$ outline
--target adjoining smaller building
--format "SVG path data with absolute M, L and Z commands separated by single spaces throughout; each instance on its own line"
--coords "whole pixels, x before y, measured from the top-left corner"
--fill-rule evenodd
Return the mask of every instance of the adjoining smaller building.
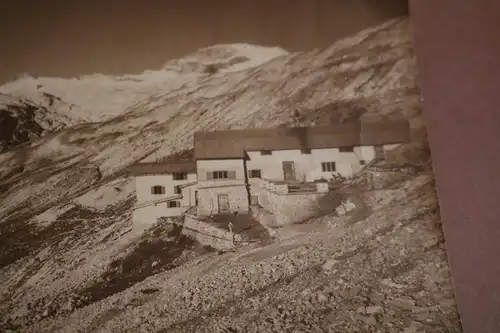
M 338 177 L 348 178 L 352 176 L 373 160 L 383 158 L 386 151 L 410 140 L 410 128 L 407 120 L 386 120 L 381 122 L 357 121 L 339 125 L 306 127 L 274 127 L 276 128 L 197 132 L 194 136 L 194 159 L 188 162 L 144 163 L 135 164 L 130 168 L 131 174 L 136 177 L 137 197 L 137 204 L 134 210 L 134 220 L 148 221 L 164 216 L 180 216 L 190 207 L 196 207 L 197 216 L 206 216 L 224 214 L 248 214 L 252 205 L 259 205 L 274 211 L 268 191 L 281 195 L 299 191 L 305 191 L 321 193 L 328 192 L 330 188 L 318 182 L 327 182 Z
M 196 186 L 197 182 L 196 171 L 196 163 L 193 161 L 184 162 L 169 161 L 162 163 L 138 163 L 134 164 L 129 167 L 129 175 L 135 177 L 137 202 L 133 210 L 133 217 L 134 223 L 140 223 L 151 224 L 155 223 L 158 218 L 163 217 L 181 216 L 191 207 L 196 206 Z

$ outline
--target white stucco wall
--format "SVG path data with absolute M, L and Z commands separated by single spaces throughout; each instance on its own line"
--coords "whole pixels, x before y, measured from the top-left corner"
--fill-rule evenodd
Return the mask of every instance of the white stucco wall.
M 137 176 L 135 180 L 136 186 L 136 205 L 140 208 L 133 208 L 132 216 L 134 224 L 138 226 L 150 227 L 154 225 L 159 217 L 167 217 L 180 216 L 190 207 L 195 206 L 196 174 L 190 173 L 186 180 L 174 180 L 171 174 L 158 175 L 151 175 Z M 174 187 L 180 185 L 186 185 L 192 184 L 181 189 L 182 198 L 174 201 L 180 201 L 180 207 L 168 208 L 168 202 L 154 202 L 170 197 L 178 195 L 174 191 Z M 165 193 L 160 195 L 155 195 L 151 193 L 151 188 L 156 185 L 165 186 Z
M 207 181 L 207 172 L 220 171 L 234 171 L 236 174 L 236 179 L 245 180 L 244 163 L 243 159 L 225 159 L 223 160 L 199 160 L 196 162 L 197 166 L 197 178 L 199 182 Z M 225 181 L 223 180 L 213 180 L 216 181 Z
M 353 152 L 339 152 L 339 149 L 334 148 L 328 149 L 312 149 L 310 154 L 302 154 L 300 150 L 287 150 L 273 151 L 271 155 L 261 155 L 260 152 L 247 152 L 250 159 L 247 163 L 247 170 L 256 169 L 260 169 L 262 177 L 271 180 L 284 180 L 283 165 L 283 161 L 294 161 L 296 179 L 300 181 L 313 181 L 321 178 L 332 179 L 332 172 L 323 172 L 321 166 L 321 162 L 336 162 L 336 172 L 345 177 L 350 177 L 362 168 L 361 159 L 367 163 L 371 161 L 375 158 L 375 150 L 373 146 L 364 146 L 362 147 L 355 147 Z
M 269 199 L 269 191 L 268 191 L 261 187 L 261 183 L 256 180 L 254 180 L 250 188 L 251 196 L 256 196 L 257 198 L 258 205 L 259 205 L 265 209 L 270 212 L 272 212 L 273 208 L 270 200 Z
M 244 162 L 242 159 L 231 159 L 227 160 L 197 160 L 198 184 L 197 188 L 198 192 L 198 205 L 197 214 L 201 216 L 213 214 L 217 214 L 219 210 L 218 203 L 218 194 L 228 194 L 229 204 L 231 212 L 237 211 L 240 213 L 247 213 L 249 209 L 248 194 L 245 184 L 246 184 Z M 235 179 L 219 179 L 207 180 L 207 172 L 212 172 L 214 171 L 233 171 L 235 174 Z
M 168 217 L 179 216 L 183 214 L 189 207 L 172 208 L 168 208 L 166 201 L 161 203 L 148 205 L 137 209 L 133 209 L 132 216 L 133 222 L 135 226 L 141 226 L 145 228 L 151 227 L 157 223 L 158 218 L 163 217 Z
M 162 175 L 152 175 L 136 176 L 136 190 L 137 204 L 158 200 L 176 195 L 174 191 L 174 186 L 189 184 L 197 181 L 197 176 L 193 173 L 188 174 L 187 180 L 173 180 L 172 175 L 168 174 Z M 196 186 L 189 186 L 182 189 L 181 207 L 187 207 L 195 205 L 195 198 L 194 191 L 196 190 Z M 165 194 L 161 195 L 153 195 L 150 188 L 156 185 L 165 186 Z
M 219 194 L 228 195 L 229 203 L 229 208 L 231 213 L 236 211 L 242 214 L 246 214 L 249 210 L 248 193 L 245 185 L 237 185 L 235 186 L 226 186 L 206 188 L 198 190 L 198 202 L 197 215 L 202 216 L 216 215 L 219 211 L 218 196 Z

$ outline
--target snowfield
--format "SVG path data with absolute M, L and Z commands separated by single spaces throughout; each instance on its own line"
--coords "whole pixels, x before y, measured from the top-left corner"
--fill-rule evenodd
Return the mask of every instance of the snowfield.
M 136 75 L 111 76 L 99 74 L 87 75 L 77 78 L 68 79 L 25 76 L 15 81 L 6 84 L 0 87 L 0 92 L 15 97 L 28 99 L 41 105 L 47 106 L 51 98 L 55 101 L 64 101 L 61 106 L 51 107 L 51 112 L 72 117 L 72 125 L 84 122 L 97 122 L 121 115 L 130 107 L 154 95 L 169 91 L 175 91 L 183 86 L 204 76 L 206 67 L 213 64 L 224 73 L 240 71 L 258 66 L 275 58 L 288 54 L 285 50 L 278 48 L 268 48 L 244 44 L 223 45 L 225 44 L 202 49 L 181 59 L 169 61 L 159 70 L 150 70 Z M 66 104 L 72 106 L 69 110 Z
M 0 331 L 35 332 L 343 332 L 462 332 L 450 278 L 424 125 L 422 119 L 416 68 L 407 19 L 398 19 L 362 32 L 325 48 L 291 54 L 281 49 L 241 44 L 212 46 L 166 63 L 161 69 L 117 77 L 95 74 L 72 79 L 24 77 L 0 87 L 0 130 L 11 129 L 1 140 L 6 147 L 0 159 Z M 227 252 L 217 251 L 184 234 L 179 226 L 162 223 L 146 231 L 131 224 L 131 208 L 134 203 L 134 183 L 125 170 L 131 163 L 161 161 L 178 153 L 189 154 L 195 130 L 233 129 L 291 124 L 295 112 L 303 125 L 335 123 L 358 119 L 409 118 L 413 141 L 390 152 L 387 161 L 368 167 L 336 193 L 352 209 L 347 212 L 332 202 L 331 213 L 301 224 L 273 230 L 273 238 L 267 237 Z

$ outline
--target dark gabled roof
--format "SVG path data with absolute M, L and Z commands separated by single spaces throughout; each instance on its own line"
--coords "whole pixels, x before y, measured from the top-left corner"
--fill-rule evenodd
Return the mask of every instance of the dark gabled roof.
M 194 159 L 217 159 L 244 158 L 246 151 L 307 149 L 336 148 L 354 146 L 376 145 L 402 143 L 408 142 L 410 138 L 410 128 L 407 120 L 386 120 L 378 122 L 370 121 L 357 121 L 344 124 L 325 126 L 301 127 L 279 127 L 260 129 L 233 130 L 206 132 L 196 132 L 194 136 Z
M 173 162 L 151 163 L 136 163 L 128 167 L 129 175 L 134 176 L 149 175 L 168 174 L 180 172 L 187 173 L 196 173 L 196 161 L 184 161 L 182 162 Z

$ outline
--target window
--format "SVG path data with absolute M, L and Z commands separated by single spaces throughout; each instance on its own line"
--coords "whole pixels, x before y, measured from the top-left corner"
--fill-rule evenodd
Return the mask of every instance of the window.
M 352 152 L 354 151 L 354 147 L 340 147 L 339 150 L 339 152 Z
M 187 173 L 177 172 L 178 173 L 173 173 L 173 180 L 186 180 L 188 177 Z
M 151 194 L 156 195 L 161 195 L 165 194 L 165 188 L 164 186 L 156 185 L 151 188 Z
M 213 179 L 227 179 L 228 177 L 228 172 L 226 171 L 216 171 L 212 172 L 213 175 Z
M 261 170 L 259 169 L 254 169 L 249 171 L 249 178 L 261 178 Z
M 182 192 L 181 187 L 179 186 L 174 186 L 174 193 L 177 194 L 181 194 Z
M 207 180 L 211 180 L 216 179 L 214 180 L 221 179 L 236 179 L 236 171 L 232 171 L 222 170 L 221 171 L 217 171 L 207 172 Z
M 335 172 L 336 170 L 336 166 L 335 162 L 323 162 L 321 163 L 322 167 L 322 171 L 325 172 Z
M 179 201 L 170 201 L 168 202 L 167 203 L 167 207 L 170 208 L 179 208 L 181 206 Z
M 311 149 L 307 148 L 303 149 L 301 149 L 301 153 L 304 154 L 311 154 Z
M 272 151 L 270 150 L 261 150 L 261 155 L 272 155 Z
M 364 160 L 360 160 L 360 164 L 363 165 L 367 164 L 366 163 L 366 161 Z

